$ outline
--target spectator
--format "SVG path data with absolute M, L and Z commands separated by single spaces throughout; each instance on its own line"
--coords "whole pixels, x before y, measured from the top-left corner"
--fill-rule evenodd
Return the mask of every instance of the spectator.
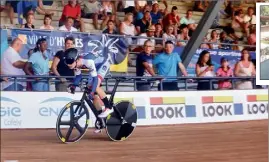
M 103 32 L 103 33 L 108 34 L 118 34 L 116 30 L 115 31 L 115 26 L 114 21 L 110 20 L 107 22 L 107 27 Z
M 32 91 L 33 90 L 32 86 L 32 82 L 31 81 L 27 81 L 26 84 L 26 91 Z M 34 52 L 34 49 L 30 49 L 27 54 L 28 56 L 28 61 L 29 59 Z M 32 68 L 30 69 L 31 73 L 34 73 Z
M 156 27 L 155 34 L 155 38 L 162 38 L 163 37 L 163 33 L 162 26 L 160 23 L 156 23 L 158 24 L 155 24 L 155 29 Z M 161 40 L 155 40 L 156 44 L 157 46 L 157 44 L 163 46 L 163 41 Z
M 165 47 L 164 52 L 159 54 L 154 58 L 153 63 L 156 67 L 159 75 L 165 77 L 177 77 L 178 72 L 178 68 L 179 68 L 184 76 L 186 76 L 188 75 L 186 70 L 183 64 L 182 63 L 178 53 L 173 52 L 174 48 L 174 45 L 172 41 L 168 41 L 166 42 L 165 43 Z M 177 82 L 173 82 L 178 80 L 176 79 L 172 79 L 166 78 L 168 79 L 164 79 L 163 86 L 163 90 L 178 90 L 178 87 Z M 159 83 L 158 89 L 160 90 L 160 85 Z
M 193 9 L 195 11 L 201 12 L 205 12 L 208 6 L 209 2 L 206 0 L 197 0 L 199 1 L 195 1 Z
M 227 36 L 226 32 L 224 31 L 220 33 L 220 43 L 225 43 L 225 45 L 220 45 L 220 48 L 224 50 L 233 50 L 232 46 L 230 45 L 226 45 L 227 44 L 233 44 L 233 43 L 237 44 L 237 41 L 233 41 L 228 39 Z
M 93 19 L 95 15 L 96 14 L 97 14 L 100 8 L 100 2 L 99 4 L 98 0 L 90 0 L 86 1 L 82 1 L 84 2 L 81 4 L 83 9 L 82 12 L 82 17 L 84 18 Z
M 152 24 L 162 23 L 162 20 L 163 14 L 160 10 L 159 12 L 159 4 L 158 3 L 154 3 L 152 7 L 152 10 L 150 14 L 151 14 L 152 22 Z
M 209 45 L 207 44 L 209 43 L 205 43 L 209 41 L 208 40 L 205 36 L 202 41 L 203 42 L 200 46 L 201 49 L 210 49 Z
M 34 29 L 36 27 L 33 25 L 34 21 L 34 15 L 32 14 L 28 14 L 26 18 L 26 25 L 25 23 L 24 28 Z
M 227 18 L 231 17 L 232 19 L 234 16 L 234 12 L 238 10 L 242 9 L 241 1 L 234 1 L 226 0 L 224 4 L 225 4 L 225 10 L 224 8 L 225 13 L 229 16 Z
M 151 40 L 146 40 L 144 43 L 144 51 L 140 53 L 137 57 L 136 62 L 136 75 L 141 77 L 142 76 L 147 77 L 154 76 L 156 75 L 153 69 L 152 62 L 153 58 L 151 53 L 153 49 L 153 42 L 152 44 Z M 145 82 L 141 82 L 144 79 L 138 79 L 139 82 L 137 83 L 136 84 L 137 90 L 140 91 L 150 91 L 151 87 L 150 83 L 146 81 Z
M 107 23 L 109 19 L 110 20 L 115 21 L 114 9 L 113 6 L 112 2 L 108 1 L 103 1 L 101 2 L 102 4 L 100 8 L 99 13 L 99 15 L 102 17 L 100 18 L 104 20 L 103 21 L 101 25 L 101 31 Z M 95 24 L 98 24 L 98 15 L 95 15 L 94 19 L 94 23 L 96 27 L 97 25 Z
M 193 12 L 192 10 L 188 10 L 185 17 L 183 17 L 180 19 L 180 23 L 181 25 L 184 24 L 188 25 L 189 32 L 189 36 L 191 36 L 193 31 L 196 29 L 196 25 L 194 20 L 192 18 Z
M 248 9 L 248 13 L 244 16 L 243 21 L 244 19 L 245 28 L 248 29 L 256 26 L 256 16 L 254 14 L 254 9 L 253 7 L 249 7 Z M 248 37 L 250 33 L 248 32 L 251 30 L 246 30 L 247 34 L 247 38 Z
M 124 11 L 125 14 L 130 13 L 135 14 L 136 8 L 135 7 L 136 3 L 135 5 L 135 0 L 126 0 L 128 1 L 123 1 Z
M 156 26 L 152 25 L 150 26 L 149 26 L 146 33 L 143 33 L 139 35 L 143 37 L 148 37 L 149 40 L 152 36 L 154 38 L 155 27 Z M 138 38 L 137 45 L 143 46 L 145 42 L 147 39 L 145 38 L 140 38 L 139 40 Z M 155 45 L 155 39 L 152 39 L 151 42 L 154 47 Z
M 143 18 L 140 20 L 136 21 L 136 22 L 135 24 L 136 28 L 138 34 L 145 33 L 147 28 L 148 28 L 151 23 L 150 11 L 149 13 L 147 10 L 144 14 Z
M 54 28 L 55 27 L 51 26 L 52 18 L 50 15 L 45 15 L 44 18 L 44 22 L 43 20 L 44 25 L 40 27 L 40 29 L 47 30 L 54 30 Z
M 23 46 L 23 42 L 18 38 L 16 38 L 11 42 L 11 46 L 2 54 L 1 63 L 1 74 L 4 75 L 25 75 L 25 73 L 23 70 L 25 63 L 19 54 Z M 25 85 L 26 84 L 22 82 L 18 82 L 16 83 L 12 81 L 5 81 L 7 82 L 2 82 L 1 89 L 1 90 L 6 91 L 15 91 L 17 86 L 17 91 L 22 91 Z
M 250 36 L 248 38 L 248 45 L 256 46 L 256 29 L 254 28 L 252 28 L 250 32 Z M 256 51 L 256 47 L 249 47 L 248 50 L 251 51 Z
M 248 50 L 244 49 L 241 52 L 241 59 L 240 61 L 236 63 L 234 71 L 235 76 L 238 77 L 247 77 L 254 76 L 256 75 L 255 68 L 252 62 L 251 61 L 251 57 Z M 245 80 L 237 81 L 236 84 L 236 89 L 252 89 L 253 87 L 252 82 L 247 79 Z
M 32 53 L 25 67 L 25 71 L 27 75 L 46 76 L 50 75 L 49 74 L 49 55 L 47 49 L 47 43 L 45 38 L 41 38 L 37 41 L 36 46 L 35 50 L 34 48 L 34 53 Z M 49 85 L 47 81 L 40 81 L 40 78 L 35 78 L 36 81 L 32 82 L 32 87 L 33 91 L 48 91 L 49 89 Z M 33 69 L 33 74 L 32 72 Z
M 65 46 L 64 50 L 58 51 L 55 55 L 53 59 L 52 67 L 51 68 L 53 72 L 56 76 L 74 76 L 74 71 L 68 68 L 68 67 L 64 62 L 64 51 L 70 48 L 73 48 L 75 43 L 75 39 L 72 37 L 69 37 L 65 38 Z M 55 85 L 56 91 L 66 91 L 67 88 L 70 83 L 71 85 L 72 79 L 60 78 L 60 82 L 57 82 Z
M 64 6 L 61 18 L 59 22 L 59 26 L 62 26 L 68 17 L 70 17 L 74 19 L 74 23 L 73 26 L 78 29 L 80 29 L 81 32 L 84 32 L 85 30 L 85 26 L 84 22 L 81 18 L 81 8 L 79 4 L 78 5 L 76 0 L 69 0 L 67 5 Z
M 211 61 L 211 57 L 209 52 L 207 50 L 203 50 L 200 55 L 196 64 L 196 76 L 199 77 L 213 77 L 215 75 L 214 72 L 214 67 Z M 198 83 L 197 90 L 210 90 L 210 82 L 207 80 L 199 80 Z
M 131 36 L 135 36 L 137 33 L 135 29 L 135 26 L 132 24 L 133 20 L 133 14 L 131 13 L 127 13 L 125 16 L 124 21 L 121 23 L 120 28 L 120 34 L 123 35 Z M 132 38 L 127 38 L 127 40 L 128 44 L 132 44 L 133 42 Z
M 187 25 L 185 24 L 181 24 L 179 28 L 178 34 L 177 37 L 178 43 L 177 41 L 177 46 L 184 46 L 188 43 L 187 42 L 185 42 L 190 40 L 189 34 L 189 30 Z
M 212 43 L 209 44 L 210 49 L 219 49 L 220 45 L 219 46 L 218 34 L 216 30 L 212 30 L 211 35 L 211 40 L 208 41 Z
M 249 33 L 249 32 L 247 27 L 244 23 L 243 15 L 244 17 L 243 12 L 242 10 L 239 10 L 235 12 L 234 17 L 232 21 L 232 28 L 235 29 L 241 28 L 243 31 L 243 32 L 248 33 Z
M 172 41 L 175 46 L 176 43 L 175 39 L 176 39 L 175 35 L 173 34 L 174 30 L 174 28 L 171 24 L 170 26 L 168 26 L 166 31 L 163 35 L 163 45 L 165 45 L 165 42 L 168 40 Z
M 137 10 L 140 12 L 136 13 L 136 20 L 134 21 L 140 20 L 144 17 L 144 13 L 148 11 L 149 12 L 151 12 L 152 8 L 151 10 L 152 7 L 150 5 L 146 5 L 142 8 L 144 9 Z
M 221 61 L 221 66 L 217 71 L 216 73 L 217 77 L 233 77 L 233 72 L 229 65 L 229 63 L 227 59 L 223 57 L 222 56 L 220 63 Z M 231 89 L 232 87 L 231 81 L 227 79 L 225 80 L 220 80 L 218 83 L 218 88 L 221 89 Z
M 66 19 L 65 24 L 58 29 L 61 31 L 67 31 L 72 32 L 76 32 L 79 31 L 75 28 L 73 26 L 74 21 L 73 18 L 69 17 L 67 18 Z
M 6 3 L 6 4 L 5 8 L 9 18 L 10 18 L 10 23 L 13 24 L 14 24 L 14 20 L 13 22 L 14 17 L 14 13 L 17 13 L 17 5 L 19 1 L 7 0 Z
M 39 11 L 39 14 L 46 15 L 48 15 L 53 16 L 54 14 L 52 11 L 48 10 L 47 11 L 44 7 L 44 5 L 48 6 L 52 6 L 54 2 L 54 0 L 38 0 L 38 7 L 37 11 Z
M 179 24 L 180 26 L 180 18 L 177 12 L 177 7 L 175 6 L 173 6 L 171 12 L 172 13 L 167 14 L 163 19 L 163 25 L 164 29 L 167 29 L 168 26 L 173 25 L 175 28 L 176 29 Z

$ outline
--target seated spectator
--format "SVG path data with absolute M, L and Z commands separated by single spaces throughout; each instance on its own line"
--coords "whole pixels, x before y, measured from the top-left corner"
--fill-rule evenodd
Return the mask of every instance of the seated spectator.
M 251 61 L 251 57 L 248 50 L 244 49 L 241 52 L 241 59 L 240 61 L 236 63 L 234 71 L 234 75 L 237 77 L 243 77 L 248 76 L 248 77 L 256 75 L 255 68 L 252 62 Z M 244 80 L 238 81 L 236 83 L 236 89 L 253 89 L 253 86 L 251 81 L 248 81 L 248 79 Z
M 176 38 L 174 34 L 173 35 L 174 29 L 175 28 L 171 25 L 169 26 L 168 26 L 165 33 L 164 32 L 162 39 L 163 37 L 163 45 L 165 45 L 165 42 L 168 40 L 172 41 L 175 46 L 176 42 L 175 38 L 176 40 Z
M 59 76 L 74 76 L 74 70 L 69 69 L 67 65 L 65 64 L 64 59 L 65 55 L 64 51 L 70 48 L 74 48 L 75 43 L 75 39 L 72 37 L 66 37 L 65 39 L 65 43 L 64 50 L 61 50 L 56 53 L 53 59 L 52 65 L 51 68 L 54 75 Z M 59 82 L 56 82 L 55 87 L 57 92 L 58 91 L 63 91 L 65 92 L 69 84 L 73 83 L 73 79 L 59 78 Z
M 136 20 L 134 21 L 140 20 L 144 17 L 144 13 L 148 11 L 149 12 L 151 12 L 151 6 L 150 5 L 146 5 L 142 8 L 144 9 L 138 10 L 140 12 L 136 13 Z
M 243 11 L 241 10 L 239 10 L 234 13 L 234 17 L 232 21 L 232 28 L 235 29 L 241 28 L 243 31 L 243 32 L 248 33 L 248 29 L 246 25 L 245 26 L 243 16 Z
M 115 17 L 113 9 L 113 5 L 112 2 L 108 1 L 102 1 L 101 4 L 100 11 L 99 9 L 99 14 L 100 16 L 103 21 L 101 25 L 101 29 L 100 27 L 101 30 L 104 28 L 108 21 L 109 20 L 115 21 Z M 97 26 L 96 24 L 98 24 L 98 15 L 95 15 L 94 18 L 94 24 Z
M 167 14 L 163 19 L 163 25 L 164 29 L 168 29 L 166 28 L 171 25 L 175 27 L 175 30 L 178 28 L 176 27 L 180 25 L 180 18 L 177 12 L 177 9 L 179 9 L 175 6 L 173 6 L 171 12 L 172 13 Z
M 159 54 L 153 59 L 153 63 L 156 67 L 158 72 L 158 75 L 165 77 L 177 77 L 178 71 L 179 68 L 183 75 L 183 76 L 187 76 L 188 75 L 186 70 L 180 58 L 178 53 L 173 52 L 174 50 L 174 45 L 172 41 L 168 41 L 166 42 L 165 43 L 165 47 L 164 52 Z M 163 88 L 163 90 L 178 90 L 178 88 L 177 79 L 171 79 L 167 78 L 165 79 L 164 79 L 162 84 Z M 159 83 L 158 90 L 161 90 L 161 87 Z
M 212 43 L 209 44 L 210 49 L 219 49 L 220 45 L 219 46 L 218 34 L 216 30 L 212 30 L 211 35 L 211 39 L 208 41 Z
M 160 23 L 156 23 L 158 24 L 155 24 L 155 29 L 156 27 L 155 34 L 155 38 L 162 38 L 163 37 L 163 33 L 162 26 Z M 163 40 L 155 40 L 156 46 L 158 44 L 162 46 L 163 46 Z
M 19 54 L 21 51 L 23 47 L 23 43 L 19 38 L 15 38 L 11 43 L 10 47 L 5 51 L 3 53 L 1 57 L 1 75 L 25 75 L 25 73 L 23 70 L 25 63 Z M 16 83 L 13 81 L 6 80 L 6 81 L 1 83 L 1 90 L 6 91 L 13 91 L 18 90 L 16 91 L 22 91 L 25 85 L 25 83 L 19 81 Z
M 184 46 L 188 43 L 187 42 L 185 42 L 190 40 L 189 34 L 189 30 L 187 25 L 185 24 L 181 24 L 179 28 L 178 34 L 177 37 L 178 43 L 177 41 L 177 46 Z
M 65 24 L 58 29 L 61 31 L 77 32 L 78 30 L 77 29 L 73 27 L 74 22 L 73 18 L 69 17 L 67 18 L 66 19 Z
M 13 20 L 14 18 L 14 13 L 17 13 L 17 5 L 19 1 L 7 0 L 6 0 L 5 5 L 5 7 L 2 7 L 5 9 L 10 20 L 10 24 L 14 24 Z M 5 1 L 0 1 L 3 2 Z
M 47 30 L 54 30 L 54 28 L 55 27 L 51 26 L 52 19 L 50 15 L 45 15 L 44 18 L 44 22 L 43 20 L 44 24 L 44 25 L 40 27 L 40 29 Z
M 196 25 L 194 20 L 192 18 L 193 11 L 192 10 L 188 10 L 185 17 L 182 17 L 180 20 L 180 24 L 184 24 L 188 25 L 189 32 L 189 36 L 191 36 L 193 31 L 196 29 Z
M 207 8 L 209 3 L 208 0 L 197 0 L 199 1 L 195 1 L 194 4 L 193 10 L 196 11 L 201 12 L 205 12 Z
M 137 35 L 137 33 L 134 25 L 132 24 L 133 20 L 133 14 L 131 13 L 127 13 L 125 16 L 124 20 L 120 25 L 120 34 L 122 35 L 133 36 Z M 132 44 L 133 42 L 132 38 L 127 38 L 127 40 L 128 44 Z
M 82 17 L 84 18 L 93 19 L 95 15 L 96 14 L 97 14 L 100 8 L 101 7 L 99 2 L 97 1 L 99 0 L 89 0 L 87 1 L 83 1 L 81 5 L 82 9 Z M 97 27 L 96 28 L 97 30 Z
M 248 45 L 256 46 L 256 29 L 254 28 L 252 28 L 250 32 L 250 36 L 248 38 Z M 248 50 L 251 51 L 256 51 L 256 47 L 249 47 Z
M 203 42 L 200 46 L 201 49 L 210 49 L 209 44 L 205 42 L 208 42 L 208 40 L 205 36 L 202 41 Z
M 232 19 L 234 16 L 234 12 L 241 9 L 242 11 L 242 7 L 241 3 L 242 5 L 241 1 L 234 1 L 226 0 L 224 4 L 225 4 L 225 8 L 224 10 L 227 16 L 227 18 L 231 17 Z
M 26 18 L 26 23 L 24 24 L 24 28 L 34 29 L 36 27 L 33 25 L 34 21 L 34 15 L 32 14 L 28 14 Z
M 216 75 L 218 77 L 233 77 L 233 70 L 230 68 L 228 60 L 226 58 L 222 57 L 220 63 L 221 63 L 221 67 L 217 70 Z M 218 89 L 231 89 L 232 87 L 231 81 L 228 79 L 224 80 L 219 80 L 218 85 Z
M 123 1 L 124 10 L 125 16 L 128 12 L 129 13 L 135 14 L 136 8 L 135 7 L 136 3 L 135 5 L 135 0 L 126 0 L 128 1 Z
M 113 21 L 111 20 L 110 19 L 107 23 L 107 27 L 103 32 L 103 33 L 110 34 L 118 34 L 116 30 L 115 29 L 115 25 Z
M 136 64 L 136 75 L 142 77 L 140 76 L 147 77 L 154 76 L 156 75 L 153 69 L 152 62 L 153 58 L 151 53 L 154 47 L 153 48 L 153 44 L 150 40 L 146 40 L 144 43 L 144 51 L 137 55 Z M 140 91 L 150 91 L 151 87 L 151 83 L 146 81 L 142 82 L 140 81 L 143 81 L 143 79 L 138 79 L 140 82 L 136 83 L 137 90 Z
M 38 13 L 44 15 L 48 15 L 52 16 L 55 14 L 53 12 L 44 8 L 44 5 L 48 6 L 52 6 L 54 2 L 54 0 L 38 0 L 38 10 L 37 8 Z
M 246 29 L 248 29 L 252 27 L 255 27 L 256 25 L 256 17 L 254 13 L 254 9 L 253 7 L 249 7 L 248 10 L 247 14 L 245 15 L 243 19 L 245 26 Z M 250 33 L 248 32 L 251 30 L 246 30 L 247 34 L 247 38 L 248 37 Z
M 32 53 L 25 67 L 25 70 L 26 74 L 31 75 L 41 76 L 45 76 L 49 75 L 49 55 L 47 49 L 47 43 L 45 38 L 41 38 L 37 41 L 36 46 L 35 50 L 34 48 L 34 53 Z M 40 78 L 35 78 L 36 81 L 32 82 L 32 90 L 35 91 L 48 91 L 49 89 L 49 85 L 47 81 L 40 81 L 39 82 Z M 33 69 L 33 74 L 32 72 Z
M 59 26 L 61 26 L 65 23 L 67 18 L 70 17 L 74 19 L 74 21 L 73 26 L 78 29 L 80 29 L 81 32 L 84 32 L 85 30 L 85 26 L 84 22 L 81 18 L 81 9 L 79 3 L 78 5 L 76 0 L 69 0 L 67 5 L 64 6 L 63 10 L 62 15 L 59 22 Z
M 152 7 L 152 10 L 150 14 L 151 14 L 152 24 L 155 24 L 160 23 L 161 25 L 162 21 L 162 20 L 164 13 L 159 10 L 159 5 L 158 3 L 154 3 Z
M 148 37 L 148 39 L 152 38 L 154 38 L 155 27 L 156 26 L 152 25 L 150 26 L 149 26 L 146 33 L 143 33 L 138 36 L 147 37 Z M 147 38 L 140 38 L 139 40 L 138 38 L 137 45 L 143 46 L 146 40 L 147 40 Z M 152 39 L 150 40 L 153 46 L 155 46 L 155 39 Z
M 233 49 L 231 45 L 226 45 L 226 44 L 232 44 L 234 44 L 232 43 L 237 44 L 237 41 L 233 41 L 228 39 L 227 36 L 226 32 L 224 31 L 220 33 L 220 43 L 225 43 L 225 44 L 224 46 L 223 44 L 220 45 L 220 49 L 227 50 L 236 50 L 234 49 Z
M 141 20 L 137 20 L 135 24 L 136 28 L 138 34 L 145 33 L 147 28 L 148 28 L 151 23 L 151 21 L 150 12 L 146 11 L 144 14 L 143 18 Z
M 211 61 L 211 57 L 209 52 L 205 50 L 200 53 L 198 60 L 196 64 L 196 76 L 199 77 L 214 77 L 214 66 Z M 210 84 L 209 80 L 198 80 L 198 83 L 197 90 L 210 90 Z

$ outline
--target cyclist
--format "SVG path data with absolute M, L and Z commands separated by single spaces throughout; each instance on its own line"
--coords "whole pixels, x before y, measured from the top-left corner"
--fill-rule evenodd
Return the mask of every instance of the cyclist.
M 64 59 L 65 63 L 70 69 L 74 69 L 75 74 L 75 78 L 73 84 L 70 84 L 67 89 L 68 89 L 68 92 L 73 93 L 75 92 L 75 89 L 78 85 L 82 78 L 81 72 L 81 68 L 84 67 L 88 68 L 89 70 L 88 85 L 86 86 L 90 87 L 91 91 L 89 94 L 90 99 L 94 100 L 98 99 L 94 96 L 96 93 L 103 102 L 105 106 L 105 108 L 102 112 L 102 109 L 98 117 L 103 118 L 107 117 L 109 114 L 113 112 L 113 109 L 109 102 L 105 92 L 104 91 L 101 87 L 100 85 L 102 80 L 105 76 L 109 68 L 109 63 L 106 61 L 101 67 L 100 65 L 98 69 L 96 69 L 96 64 L 93 58 L 87 57 L 79 57 L 78 54 L 78 50 L 74 48 L 69 48 L 71 49 L 66 50 Z

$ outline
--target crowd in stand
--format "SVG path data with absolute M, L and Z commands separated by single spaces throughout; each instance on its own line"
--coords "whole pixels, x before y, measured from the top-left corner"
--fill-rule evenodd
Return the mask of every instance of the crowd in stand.
M 137 57 L 136 67 L 138 76 L 152 76 L 156 75 L 153 69 L 154 64 L 157 68 L 158 75 L 169 76 L 177 76 L 177 67 L 181 70 L 184 76 L 188 75 L 184 67 L 178 54 L 173 52 L 174 46 L 185 46 L 187 42 L 191 37 L 197 26 L 197 22 L 193 19 L 193 12 L 205 12 L 209 4 L 209 1 L 195 1 L 192 10 L 188 10 L 184 17 L 179 16 L 179 8 L 174 5 L 169 12 L 167 0 L 157 1 L 136 0 L 122 1 L 99 1 L 95 0 L 81 1 L 76 0 L 62 1 L 63 10 L 58 27 L 52 25 L 52 20 L 53 12 L 44 8 L 44 4 L 48 6 L 53 5 L 54 1 L 45 1 L 41 0 L 35 1 L 14 1 L 8 0 L 4 2 L 1 0 L 1 12 L 7 12 L 10 19 L 10 23 L 13 24 L 14 13 L 19 12 L 18 3 L 23 3 L 24 7 L 22 14 L 27 22 L 21 24 L 21 28 L 26 28 L 35 29 L 34 22 L 36 13 L 44 15 L 44 24 L 39 28 L 45 30 L 76 31 L 85 32 L 85 23 L 82 18 L 93 20 L 93 25 L 96 30 L 102 30 L 103 33 L 136 36 L 146 36 L 148 39 L 141 38 L 137 40 L 128 37 L 128 43 L 140 45 L 142 47 L 130 48 L 130 50 L 141 53 Z M 201 44 L 200 48 L 205 49 L 201 54 L 196 65 L 196 76 L 201 77 L 224 76 L 255 76 L 255 67 L 251 61 L 249 51 L 256 48 L 247 48 L 242 51 L 241 61 L 238 62 L 233 70 L 227 65 L 228 61 L 224 58 L 220 59 L 221 65 L 216 74 L 214 72 L 214 66 L 211 62 L 210 55 L 207 49 L 238 50 L 238 46 L 232 45 L 244 40 L 248 45 L 256 45 L 256 22 L 255 11 L 253 7 L 249 7 L 245 14 L 242 9 L 242 4 L 237 1 L 226 1 L 224 10 L 219 12 L 213 24 L 210 39 L 204 38 L 204 42 L 211 42 Z M 16 38 L 6 52 L 2 55 L 1 66 L 1 70 L 2 74 L 15 75 L 26 73 L 28 75 L 49 75 L 47 47 L 46 39 L 39 40 L 34 50 L 29 51 L 29 58 L 27 63 L 23 63 L 18 53 L 22 47 L 22 42 Z M 53 58 L 52 69 L 53 74 L 59 76 L 72 76 L 73 72 L 66 70 L 62 61 L 63 51 L 59 51 Z M 41 82 L 37 79 L 34 83 L 27 86 L 28 90 L 43 91 L 49 90 L 46 82 Z M 56 90 L 60 91 L 65 90 L 70 80 L 60 79 L 60 82 L 56 84 Z M 237 83 L 236 88 L 241 89 L 252 89 L 252 84 L 248 81 L 242 81 Z M 231 89 L 231 80 L 219 81 L 219 89 Z M 219 26 L 219 20 L 221 16 L 233 20 L 229 26 Z M 65 41 L 65 50 L 74 46 L 74 38 L 67 38 Z M 198 84 L 198 90 L 204 90 L 209 89 L 209 83 L 200 81 Z M 148 83 L 138 83 L 138 90 L 146 90 L 150 87 Z M 164 89 L 169 90 L 174 90 L 178 87 L 170 83 L 164 84 Z M 120 21 L 116 16 L 116 12 L 125 12 L 124 20 Z M 236 34 L 235 30 L 240 30 L 244 33 L 245 37 L 240 37 Z M 14 85 L 6 84 L 3 89 L 8 90 L 14 88 Z M 159 9 L 160 3 L 164 3 L 165 9 Z M 161 53 L 156 55 L 153 60 L 152 53 Z M 103 20 L 99 27 L 98 20 Z M 12 58 L 6 53 L 13 53 Z M 156 40 L 151 38 L 162 38 L 162 40 Z M 2 68 L 5 66 L 12 66 L 12 68 Z M 228 43 L 231 45 L 224 45 L 219 43 Z

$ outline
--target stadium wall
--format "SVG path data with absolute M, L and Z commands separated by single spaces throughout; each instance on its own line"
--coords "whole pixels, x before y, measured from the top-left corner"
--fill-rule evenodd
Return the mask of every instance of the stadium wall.
M 226 91 L 197 91 L 157 92 L 117 92 L 115 98 L 115 102 L 122 100 L 129 100 L 135 104 L 138 114 L 138 121 L 137 125 L 150 125 L 173 124 L 203 123 L 220 122 L 226 122 L 250 120 L 268 119 L 268 97 L 267 90 L 228 90 Z M 1 129 L 34 128 L 55 128 L 57 116 L 63 106 L 72 100 L 80 100 L 82 93 L 77 93 L 74 95 L 62 92 L 2 92 L 1 97 Z M 92 128 L 96 118 L 90 113 L 91 123 L 88 125 Z

